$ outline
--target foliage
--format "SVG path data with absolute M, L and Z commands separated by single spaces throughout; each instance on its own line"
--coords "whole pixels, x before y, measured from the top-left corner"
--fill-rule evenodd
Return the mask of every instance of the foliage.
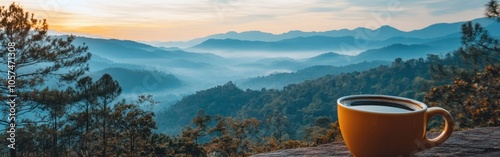
M 328 118 L 328 122 L 324 121 L 326 119 L 323 117 L 321 117 L 316 120 L 316 122 L 314 126 L 306 127 L 305 132 L 306 132 L 305 139 L 308 141 L 312 141 L 313 145 L 317 145 L 329 143 L 337 141 L 342 141 L 342 138 L 339 125 L 337 121 L 333 123 L 330 123 Z
M 159 150 L 180 156 L 247 156 L 252 154 L 273 151 L 281 149 L 285 149 L 312 146 L 328 143 L 341 140 L 341 136 L 338 122 L 332 123 L 324 118 L 317 119 L 319 125 L 313 128 L 322 130 L 314 133 L 314 141 L 310 142 L 298 140 L 286 140 L 282 137 L 276 135 L 283 131 L 280 127 L 282 124 L 278 122 L 284 120 L 282 115 L 277 112 L 264 123 L 254 118 L 248 119 L 236 119 L 229 117 L 225 117 L 218 115 L 213 118 L 215 121 L 214 126 L 206 125 L 211 123 L 212 117 L 206 114 L 201 109 L 194 118 L 189 126 L 185 127 L 179 137 L 172 138 L 163 134 L 154 134 L 151 140 L 155 141 L 153 145 L 155 150 Z M 273 128 L 269 136 L 260 133 L 261 128 Z M 203 142 L 199 139 L 208 139 Z
M 446 85 L 433 88 L 425 97 L 427 103 L 431 106 L 439 106 L 449 110 L 458 122 L 460 127 L 465 128 L 491 126 L 500 126 L 500 103 L 498 100 L 499 96 L 500 80 L 499 74 L 500 68 L 497 66 L 487 66 L 483 72 L 477 74 L 469 81 L 458 79 L 451 84 Z
M 227 117 L 216 116 L 217 125 L 209 132 L 215 134 L 212 138 L 210 142 L 206 144 L 207 152 L 212 153 L 220 154 L 226 156 L 245 156 L 251 154 L 252 150 L 254 146 L 255 136 L 259 130 L 260 121 L 254 119 L 250 119 L 238 120 Z
M 490 18 L 497 20 L 499 23 L 500 21 L 500 6 L 497 0 L 491 0 L 484 6 L 486 6 L 485 15 Z

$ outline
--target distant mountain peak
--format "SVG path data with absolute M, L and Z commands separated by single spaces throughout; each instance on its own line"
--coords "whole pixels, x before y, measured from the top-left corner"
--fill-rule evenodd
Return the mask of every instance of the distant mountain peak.
M 289 30 L 291 31 L 287 31 L 290 32 L 304 32 L 300 30 Z
M 368 28 L 362 27 L 357 27 L 353 29 L 352 30 L 352 31 L 365 30 L 370 30 Z
M 324 53 L 319 55 L 315 57 L 312 58 L 326 58 L 324 57 L 328 58 L 331 58 L 336 57 L 343 56 L 343 55 L 333 52 L 326 52 L 328 53 Z
M 342 55 L 334 52 L 326 52 L 328 53 L 324 53 L 323 55 L 336 56 L 340 56 Z
M 320 61 L 333 59 L 338 57 L 345 56 L 334 52 L 326 52 L 328 53 L 324 53 L 313 57 L 306 59 L 309 61 Z
M 382 30 L 387 30 L 396 31 L 400 31 L 400 30 L 391 26 L 388 25 L 384 25 L 379 28 L 377 29 Z
M 281 35 L 294 35 L 303 36 L 305 32 L 306 33 L 310 33 L 311 32 L 306 32 L 299 30 L 290 30 L 290 31 L 280 34 Z
M 268 32 L 264 32 L 257 30 L 251 30 L 247 31 L 240 32 L 243 33 L 266 33 Z
M 229 31 L 224 34 L 226 35 L 230 35 L 241 34 L 235 31 Z

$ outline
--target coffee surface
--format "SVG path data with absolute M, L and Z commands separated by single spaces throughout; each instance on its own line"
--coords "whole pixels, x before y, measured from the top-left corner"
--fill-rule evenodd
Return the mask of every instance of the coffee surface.
M 360 110 L 373 112 L 388 113 L 402 113 L 406 112 L 415 111 L 416 110 L 415 106 L 410 105 L 406 104 L 402 104 L 393 102 L 383 101 L 358 100 L 356 101 L 350 101 L 346 103 L 348 107 Z
M 362 105 L 360 106 L 351 106 L 351 108 L 357 109 L 365 111 L 375 112 L 388 113 L 403 113 L 413 111 L 411 110 L 401 108 L 388 106 L 370 105 Z

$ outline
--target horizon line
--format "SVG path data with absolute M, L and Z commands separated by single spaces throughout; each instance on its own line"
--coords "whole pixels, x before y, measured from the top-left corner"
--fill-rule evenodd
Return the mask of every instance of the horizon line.
M 258 30 L 253 30 L 239 31 L 231 30 L 223 32 L 216 33 L 204 36 L 197 37 L 186 40 L 139 40 L 108 37 L 100 35 L 84 33 L 70 32 L 62 32 L 57 30 L 51 29 L 48 30 L 48 35 L 56 36 L 73 35 L 78 37 L 82 37 L 100 39 L 122 40 L 126 40 L 139 42 L 143 43 L 166 42 L 187 42 L 198 39 L 204 38 L 215 35 L 219 35 L 231 33 L 235 33 L 239 34 L 249 32 L 258 32 L 277 36 L 286 34 L 292 32 L 315 33 L 322 33 L 332 31 L 342 31 L 340 30 L 354 31 L 358 29 L 365 29 L 373 31 L 380 29 L 383 27 L 389 27 L 405 33 L 422 30 L 434 25 L 441 24 L 451 24 L 455 23 L 466 22 L 482 19 L 491 19 L 487 17 L 479 17 L 468 20 L 466 20 L 451 22 L 443 22 L 435 23 L 419 28 L 410 30 L 406 30 L 398 28 L 394 26 L 388 25 L 380 25 L 380 27 L 373 29 L 361 26 L 356 27 L 351 29 L 349 28 L 333 29 L 313 31 L 301 30 L 298 29 L 285 31 L 281 33 L 275 33 Z

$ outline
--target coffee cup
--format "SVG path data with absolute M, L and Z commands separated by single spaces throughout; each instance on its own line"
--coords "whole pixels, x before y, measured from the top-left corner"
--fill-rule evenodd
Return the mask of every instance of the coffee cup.
M 340 98 L 337 101 L 338 120 L 343 139 L 349 150 L 353 155 L 358 157 L 373 156 L 382 156 L 386 157 L 397 156 L 411 156 L 419 151 L 436 146 L 446 141 L 453 131 L 454 122 L 452 117 L 448 111 L 438 107 L 432 107 L 428 108 L 424 103 L 411 99 L 401 97 L 382 95 L 353 95 Z M 430 118 L 436 115 L 442 116 L 446 122 L 443 131 L 438 137 L 430 139 L 426 136 L 426 126 Z

